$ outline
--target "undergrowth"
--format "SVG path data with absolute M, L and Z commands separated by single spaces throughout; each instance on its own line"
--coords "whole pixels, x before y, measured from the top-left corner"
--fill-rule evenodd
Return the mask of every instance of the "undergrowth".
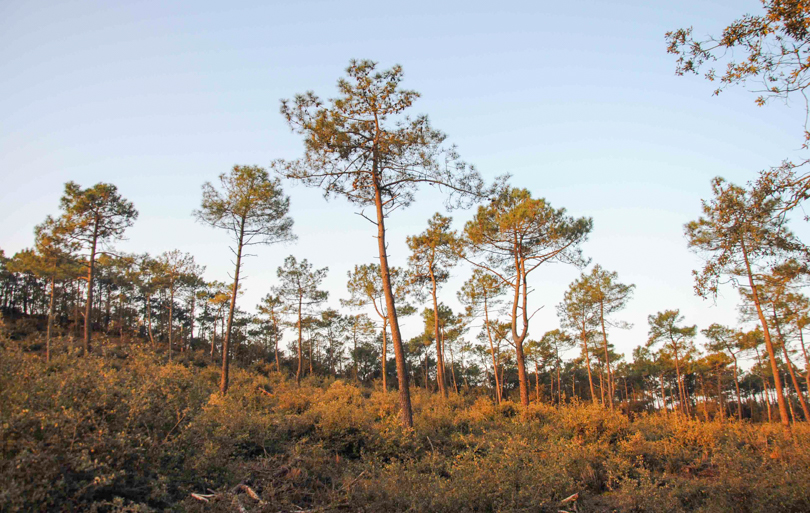
M 0 507 L 3 511 L 237 511 L 414 511 L 437 512 L 490 511 L 630 511 L 640 512 L 695 511 L 810 511 L 810 428 L 800 423 L 788 435 L 777 425 L 734 422 L 703 422 L 661 413 L 632 418 L 593 405 L 573 404 L 559 407 L 533 403 L 525 412 L 515 403 L 497 404 L 472 392 L 446 398 L 413 389 L 414 430 L 405 430 L 398 423 L 396 391 L 386 393 L 320 377 L 305 378 L 300 386 L 264 365 L 232 370 L 230 393 L 224 398 L 217 393 L 218 369 L 202 354 L 184 353 L 172 364 L 137 346 L 107 347 L 104 356 L 81 357 L 70 351 L 57 352 L 50 364 L 11 341 L 0 343 L 0 429 L 2 444 Z M 578 492 L 577 503 L 560 501 Z

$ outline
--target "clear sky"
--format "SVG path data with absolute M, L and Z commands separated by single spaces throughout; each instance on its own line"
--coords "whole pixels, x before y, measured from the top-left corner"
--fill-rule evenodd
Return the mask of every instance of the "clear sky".
M 404 86 L 423 93 L 412 112 L 425 114 L 488 179 L 508 171 L 513 183 L 578 216 L 593 216 L 595 227 L 584 254 L 638 288 L 622 317 L 635 328 L 611 333 L 611 339 L 623 353 L 646 340 L 648 314 L 679 307 L 689 324 L 736 323 L 737 293 L 728 289 L 715 306 L 693 295 L 691 272 L 701 261 L 687 250 L 682 225 L 700 215 L 700 199 L 709 197 L 711 178 L 718 175 L 742 184 L 759 170 L 799 156 L 804 111 L 802 105 L 755 107 L 752 95 L 740 88 L 712 97 L 713 85 L 698 77 L 675 77 L 674 57 L 665 53 L 665 31 L 694 25 L 696 35 L 715 34 L 739 14 L 759 11 L 759 1 L 605 2 L 359 2 L 355 1 L 185 2 L 49 2 L 5 0 L 0 3 L 0 244 L 8 255 L 32 244 L 34 225 L 57 211 L 64 182 L 72 180 L 86 187 L 101 181 L 114 183 L 141 213 L 121 249 L 136 252 L 188 251 L 207 268 L 206 279 L 226 280 L 232 267 L 225 234 L 195 223 L 190 212 L 200 204 L 202 184 L 237 164 L 268 166 L 273 159 L 301 156 L 301 138 L 291 133 L 279 113 L 279 100 L 310 89 L 328 99 L 351 58 L 376 60 L 382 68 L 401 63 L 405 72 Z M 374 229 L 344 201 L 325 202 L 318 191 L 286 183 L 299 242 L 291 246 L 260 247 L 246 263 L 242 306 L 250 310 L 275 282 L 275 270 L 289 253 L 331 270 L 326 283 L 333 307 L 345 293 L 346 272 L 356 264 L 375 261 Z M 532 321 L 530 337 L 557 327 L 555 307 L 578 270 L 560 265 L 541 269 L 532 276 L 531 308 L 544 307 Z M 406 264 L 405 237 L 422 231 L 433 212 L 443 210 L 440 195 L 426 189 L 411 208 L 394 213 L 388 223 L 392 264 Z M 470 271 L 462 265 L 442 291 L 442 298 L 457 310 L 456 291 Z M 404 336 L 413 336 L 421 327 L 418 317 L 403 319 Z M 472 212 L 453 212 L 458 228 Z

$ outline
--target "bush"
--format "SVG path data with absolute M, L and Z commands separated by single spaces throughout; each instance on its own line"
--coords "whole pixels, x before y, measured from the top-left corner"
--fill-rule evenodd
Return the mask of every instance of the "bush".
M 778 425 L 692 420 L 673 414 L 640 414 L 631 419 L 618 412 L 587 404 L 521 406 L 508 401 L 498 406 L 474 393 L 446 398 L 420 390 L 413 391 L 415 429 L 403 429 L 399 423 L 397 393 L 369 390 L 332 378 L 306 378 L 300 387 L 270 367 L 232 368 L 230 393 L 223 398 L 218 392 L 219 373 L 204 353 L 187 352 L 170 364 L 140 346 L 107 344 L 103 356 L 82 357 L 64 341 L 58 340 L 51 364 L 28 352 L 29 342 L 0 341 L 0 414 L 3 457 L 0 466 L 0 510 L 152 511 L 170 509 L 208 511 L 291 511 L 301 509 L 368 511 L 559 511 L 561 499 L 578 492 L 580 511 L 810 511 L 810 428 L 800 423 L 789 436 Z M 190 497 L 213 490 L 207 504 Z

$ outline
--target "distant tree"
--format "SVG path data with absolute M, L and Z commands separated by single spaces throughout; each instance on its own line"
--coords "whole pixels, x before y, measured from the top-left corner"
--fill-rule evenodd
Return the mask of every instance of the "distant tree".
M 669 345 L 674 357 L 680 405 L 684 414 L 689 414 L 689 408 L 684 380 L 682 378 L 682 360 L 681 356 L 688 348 L 688 343 L 694 338 L 697 330 L 696 326 L 680 326 L 684 319 L 678 310 L 667 310 L 653 315 L 648 316 L 649 330 L 648 346 L 653 347 L 658 344 Z
M 441 361 L 445 356 L 449 347 L 449 351 L 451 362 L 451 372 L 449 377 L 445 376 L 443 379 L 445 383 L 445 391 L 449 381 L 450 377 L 452 377 L 454 387 L 457 393 L 458 388 L 455 376 L 454 363 L 452 348 L 453 343 L 458 340 L 465 329 L 461 317 L 455 315 L 451 309 L 442 303 L 438 305 L 439 316 L 435 316 L 433 308 L 425 308 L 422 313 L 422 317 L 424 322 L 424 334 L 423 339 L 426 341 L 434 341 L 437 355 L 437 374 L 439 367 L 444 368 L 445 363 Z M 437 375 L 437 386 L 439 379 Z M 440 391 L 442 387 L 438 387 Z
M 563 300 L 557 307 L 558 316 L 563 327 L 572 331 L 578 336 L 587 372 L 592 403 L 597 403 L 597 397 L 595 391 L 591 361 L 591 345 L 596 337 L 600 311 L 591 287 L 591 278 L 584 274 L 570 284 L 568 289 L 564 294 Z
M 289 312 L 295 314 L 297 319 L 296 326 L 298 330 L 298 343 L 297 347 L 298 359 L 296 374 L 296 382 L 300 384 L 300 380 L 303 372 L 303 326 L 304 314 L 309 311 L 316 305 L 322 303 L 328 299 L 328 292 L 319 290 L 320 286 L 328 271 L 328 267 L 316 269 L 305 259 L 299 261 L 293 256 L 288 256 L 285 260 L 283 266 L 278 268 L 277 273 L 280 283 L 273 288 L 273 294 L 279 297 L 286 306 Z
M 523 350 L 523 342 L 528 335 L 530 315 L 528 308 L 528 275 L 544 263 L 559 262 L 581 265 L 585 263 L 579 247 L 592 229 L 592 219 L 583 217 L 576 219 L 567 215 L 564 209 L 554 209 L 543 199 L 533 199 L 528 190 L 504 187 L 488 205 L 479 207 L 475 217 L 465 225 L 464 236 L 468 260 L 476 266 L 489 272 L 499 278 L 505 286 L 513 290 L 511 313 L 512 337 L 516 352 L 521 402 L 526 407 L 529 403 L 528 381 Z
M 331 373 L 336 377 L 344 359 L 343 345 L 344 341 L 343 333 L 350 327 L 350 322 L 335 309 L 329 308 L 321 312 L 320 317 L 316 323 L 317 328 L 324 342 L 324 363 Z
M 410 205 L 420 184 L 429 184 L 443 187 L 451 192 L 449 199 L 476 200 L 484 196 L 483 183 L 477 172 L 460 162 L 454 149 L 443 146 L 446 136 L 431 126 L 426 116 L 409 117 L 403 114 L 420 95 L 416 92 L 399 88 L 404 73 L 399 65 L 384 71 L 376 71 L 376 63 L 368 60 L 352 61 L 347 69 L 348 78 L 337 81 L 340 97 L 330 100 L 327 107 L 313 92 L 297 95 L 293 101 L 282 100 L 281 111 L 293 131 L 305 137 L 305 156 L 295 162 L 278 162 L 278 169 L 287 177 L 323 189 L 326 197 L 340 196 L 361 207 L 374 207 L 375 215 L 370 220 L 376 227 L 382 281 L 397 366 L 399 385 L 401 422 L 408 427 L 413 425 L 404 348 L 399 327 L 394 289 L 389 273 L 386 239 L 385 220 L 394 209 Z
M 359 362 L 356 356 L 359 347 L 365 344 L 370 344 L 369 339 L 373 337 L 374 329 L 373 321 L 365 314 L 356 314 L 347 317 L 347 324 L 348 338 L 352 345 L 351 356 L 353 364 L 354 376 L 356 381 L 360 381 L 359 366 Z
M 210 355 L 212 362 L 214 360 L 216 339 L 216 324 L 218 320 L 222 322 L 222 327 L 221 334 L 223 341 L 225 332 L 224 325 L 225 316 L 224 312 L 231 302 L 231 297 L 233 290 L 229 285 L 223 282 L 217 280 L 207 283 L 207 301 L 212 307 L 214 311 L 212 326 L 212 334 L 210 351 Z
M 537 403 L 541 402 L 541 387 L 539 379 L 540 373 L 540 362 L 544 363 L 543 367 L 545 371 L 545 355 L 551 351 L 547 341 L 537 340 L 528 340 L 525 345 L 525 353 L 527 358 L 534 363 L 535 369 L 535 399 Z
M 450 230 L 452 219 L 436 213 L 428 222 L 428 228 L 421 234 L 407 238 L 407 243 L 411 252 L 409 262 L 412 278 L 415 284 L 428 289 L 432 300 L 434 312 L 438 309 L 438 301 L 437 296 L 440 285 L 449 279 L 449 271 L 458 261 L 457 253 L 453 251 L 452 247 L 456 237 L 454 232 Z M 437 362 L 437 381 L 441 395 L 446 397 L 447 393 L 444 360 L 440 346 L 439 323 L 439 317 L 434 315 L 434 337 L 436 342 Z
M 29 257 L 25 260 L 24 265 L 27 270 L 48 281 L 49 285 L 48 317 L 46 331 L 46 362 L 50 362 L 50 343 L 55 312 L 54 305 L 56 293 L 56 283 L 77 277 L 81 271 L 81 264 L 72 253 L 76 248 L 68 244 L 54 233 L 56 226 L 54 220 L 48 217 L 45 222 L 35 227 L 35 252 L 28 253 Z
M 243 250 L 247 246 L 261 244 L 267 245 L 276 243 L 293 241 L 295 237 L 292 233 L 293 220 L 287 216 L 289 208 L 289 198 L 284 195 L 278 179 L 271 179 L 265 169 L 253 166 L 234 166 L 231 173 L 219 175 L 221 190 L 217 190 L 209 181 L 203 184 L 203 196 L 201 209 L 194 212 L 196 219 L 205 224 L 228 231 L 233 240 L 233 245 L 230 249 L 236 256 L 235 267 L 227 327 L 224 337 L 222 353 L 223 354 L 220 390 L 223 395 L 227 393 L 228 386 L 230 353 L 229 348 L 238 288 Z
M 797 379 L 794 366 L 790 358 L 788 348 L 788 335 L 785 331 L 790 329 L 790 319 L 794 314 L 786 302 L 793 290 L 799 290 L 804 286 L 806 269 L 795 260 L 790 260 L 775 266 L 770 272 L 759 276 L 760 283 L 758 291 L 761 304 L 768 313 L 769 326 L 775 330 L 782 353 L 793 387 L 803 411 L 806 420 L 810 420 L 810 409 Z M 744 300 L 741 310 L 747 318 L 756 317 L 755 309 L 745 307 L 753 304 L 753 297 L 749 291 L 742 289 L 741 294 Z
M 742 405 L 738 375 L 738 355 L 741 350 L 740 344 L 742 336 L 742 331 L 735 330 L 719 324 L 715 323 L 700 331 L 709 341 L 707 347 L 710 351 L 717 352 L 725 352 L 731 359 L 733 363 L 732 367 L 736 393 L 738 419 L 742 421 Z
M 787 312 L 789 321 L 793 323 L 795 331 L 799 338 L 800 346 L 805 364 L 805 375 L 806 389 L 810 394 L 810 361 L 804 340 L 803 333 L 804 329 L 810 324 L 810 300 L 799 291 L 793 291 L 784 296 L 784 307 Z
M 741 333 L 739 345 L 743 351 L 753 351 L 756 356 L 756 364 L 752 368 L 752 372 L 760 377 L 763 385 L 763 390 L 767 399 L 766 403 L 768 418 L 768 422 L 772 422 L 770 386 L 768 376 L 768 372 L 772 370 L 771 366 L 766 366 L 762 360 L 759 348 L 764 344 L 764 336 L 761 326 L 757 326 L 756 329 Z
M 782 424 L 789 429 L 787 405 L 784 396 L 768 322 L 762 308 L 756 276 L 793 255 L 806 253 L 805 249 L 787 227 L 785 219 L 778 215 L 782 202 L 764 189 L 755 186 L 748 190 L 726 182 L 718 177 L 712 181 L 713 199 L 702 202 L 703 216 L 685 225 L 685 232 L 690 248 L 706 257 L 706 262 L 702 270 L 694 272 L 696 293 L 703 297 L 716 297 L 721 280 L 726 277 L 735 287 L 740 288 L 739 279 L 747 282 L 755 309 L 762 328 L 766 347 L 772 368 Z
M 380 319 L 382 326 L 382 349 L 381 354 L 383 371 L 386 369 L 387 355 L 387 330 L 390 320 L 381 269 L 378 264 L 364 264 L 355 266 L 353 271 L 347 273 L 348 278 L 347 287 L 350 297 L 346 300 L 341 300 L 341 304 L 353 308 L 361 308 L 371 305 Z M 389 281 L 393 288 L 393 293 L 399 304 L 398 311 L 398 317 L 412 314 L 415 310 L 413 306 L 407 303 L 407 297 L 410 293 L 410 279 L 408 274 L 405 270 L 395 267 L 390 267 L 388 273 Z M 387 373 L 383 372 L 382 378 L 383 390 L 387 392 Z
M 484 331 L 488 340 L 493 364 L 495 383 L 497 392 L 496 398 L 499 405 L 502 400 L 501 393 L 502 389 L 497 370 L 498 366 L 489 315 L 491 308 L 498 306 L 498 297 L 502 295 L 504 291 L 503 283 L 495 276 L 480 269 L 474 269 L 472 275 L 463 285 L 457 296 L 459 300 L 466 308 L 465 314 L 470 321 L 483 315 L 484 319 Z
M 64 194 L 60 200 L 61 216 L 55 220 L 52 233 L 55 237 L 60 238 L 67 244 L 74 244 L 87 251 L 87 271 L 86 275 L 87 287 L 84 326 L 83 353 L 88 354 L 91 349 L 92 325 L 92 312 L 96 258 L 98 253 L 103 251 L 110 243 L 122 239 L 124 231 L 134 223 L 139 215 L 132 203 L 122 198 L 115 186 L 111 184 L 99 183 L 92 187 L 84 189 L 74 182 L 67 182 L 65 186 Z
M 266 316 L 273 342 L 276 370 L 280 372 L 280 366 L 278 344 L 280 338 L 283 331 L 283 324 L 280 319 L 285 311 L 285 306 L 280 295 L 270 293 L 265 296 L 257 307 L 258 314 Z
M 197 319 L 197 301 L 204 298 L 204 292 L 207 284 L 204 278 L 205 266 L 195 264 L 186 272 L 181 277 L 181 285 L 184 290 L 188 314 L 186 321 L 188 328 L 187 333 L 188 335 L 187 340 L 188 344 L 193 343 L 195 326 Z
M 183 253 L 178 250 L 173 250 L 164 253 L 157 258 L 156 263 L 158 266 L 160 274 L 159 278 L 160 286 L 168 291 L 169 300 L 168 303 L 168 356 L 170 362 L 172 359 L 172 350 L 174 318 L 175 297 L 178 287 L 190 274 L 201 274 L 201 268 L 195 263 L 192 255 L 188 253 Z
M 569 334 L 559 329 L 555 329 L 544 333 L 541 339 L 541 343 L 551 349 L 553 353 L 557 384 L 558 404 L 562 404 L 561 358 L 559 354 L 575 346 L 575 342 Z
M 635 285 L 626 285 L 618 282 L 618 274 L 604 269 L 596 264 L 589 275 L 588 284 L 594 302 L 598 307 L 598 313 L 603 342 L 604 357 L 608 376 L 608 395 L 610 407 L 613 410 L 615 390 L 606 330 L 606 325 L 621 328 L 627 328 L 631 327 L 625 322 L 615 322 L 608 318 L 613 314 L 623 309 L 632 296 Z

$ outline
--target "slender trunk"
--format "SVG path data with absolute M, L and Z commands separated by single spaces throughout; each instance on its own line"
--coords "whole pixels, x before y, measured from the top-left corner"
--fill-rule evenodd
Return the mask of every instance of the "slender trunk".
M 600 366 L 599 371 L 599 381 L 600 395 L 601 403 L 604 407 L 605 403 L 605 375 L 604 371 Z
M 120 288 L 119 295 L 119 339 L 123 342 L 124 334 L 124 321 L 123 317 L 124 303 L 124 296 L 123 287 Z
M 359 383 L 359 374 L 357 354 L 357 327 L 356 323 L 353 327 L 353 351 L 354 369 L 354 373 L 355 381 Z
M 585 356 L 590 389 L 591 399 L 594 404 L 597 404 L 597 399 L 595 394 L 595 390 L 593 381 L 589 352 L 587 344 L 587 333 L 585 329 L 585 325 L 583 320 L 583 324 L 582 339 L 583 349 Z
M 504 384 L 504 376 L 505 368 L 499 364 L 500 380 L 501 385 L 503 388 Z M 504 391 L 502 387 L 501 392 L 501 396 L 503 397 L 504 395 Z
M 296 383 L 300 386 L 300 381 L 303 370 L 303 344 L 302 321 L 302 306 L 303 298 L 301 293 L 299 290 L 298 313 L 298 320 L 297 324 L 298 332 L 298 346 L 297 350 L 298 354 L 298 358 L 296 376 Z
M 778 336 L 780 340 L 785 361 L 795 391 L 804 415 L 805 421 L 810 421 L 810 411 L 808 410 L 808 406 L 798 382 L 793 365 L 789 357 L 786 345 L 786 341 L 781 332 L 781 326 L 776 311 L 775 305 L 773 305 L 774 319 L 774 324 L 776 328 Z
M 308 330 L 309 336 L 308 347 L 309 345 L 309 375 L 313 375 L 313 345 L 314 343 L 311 326 Z
M 805 374 L 806 388 L 810 394 L 810 360 L 807 353 L 804 342 L 803 335 L 803 328 L 797 324 L 797 328 L 800 336 L 800 340 L 802 351 L 804 357 L 805 363 Z
M 192 289 L 192 296 L 191 294 L 192 302 L 191 306 L 190 323 L 190 329 L 188 338 L 189 344 L 193 343 L 194 333 L 195 318 L 196 302 L 196 291 Z
M 758 291 L 753 279 L 753 275 L 748 258 L 747 249 L 743 240 L 740 239 L 745 264 L 749 283 L 751 288 L 752 296 L 763 331 L 764 338 L 772 369 L 777 399 L 782 424 L 785 428 L 790 429 L 787 407 L 783 391 L 774 349 L 768 328 L 768 324 L 761 307 Z
M 101 221 L 96 217 L 89 261 L 87 277 L 87 294 L 85 312 L 84 326 L 83 355 L 89 354 L 91 350 L 92 326 L 92 316 L 93 290 L 94 270 L 98 236 L 99 222 Z
M 790 396 L 789 391 L 786 400 L 787 398 L 787 401 L 791 418 L 791 423 L 794 424 L 796 423 L 795 411 L 794 410 L 792 398 Z M 787 376 L 785 376 L 784 381 L 787 382 Z
M 172 354 L 173 332 L 173 317 L 174 295 L 174 278 L 170 285 L 170 291 L 169 312 L 168 317 L 169 327 L 168 354 L 168 358 L 171 363 L 172 359 Z M 240 250 L 241 253 L 241 247 Z M 226 387 L 227 390 L 227 384 Z
M 431 264 L 429 274 L 431 281 L 431 292 L 433 305 L 434 319 L 434 334 L 436 347 L 437 361 L 437 368 L 436 379 L 441 397 L 447 397 L 448 393 L 446 385 L 442 346 L 440 335 L 439 314 L 437 296 L 437 285 L 433 269 Z
M 603 336 L 603 340 L 605 359 L 607 370 L 608 392 L 607 391 L 610 409 L 614 410 L 614 393 L 613 378 L 610 361 L 607 336 L 606 335 L 606 331 L 604 319 L 604 303 L 603 299 L 600 303 L 600 316 L 601 328 Z
M 280 373 L 280 364 L 278 346 L 278 332 L 277 327 L 278 325 L 274 315 L 273 320 L 274 326 L 273 333 L 274 351 L 276 367 L 276 371 Z
M 557 383 L 558 405 L 562 403 L 562 392 L 561 379 L 560 362 L 558 353 L 555 348 L 556 360 Z
M 502 400 L 501 393 L 501 389 L 499 377 L 497 371 L 497 366 L 495 350 L 492 337 L 488 314 L 488 299 L 485 294 L 484 302 L 485 327 L 490 346 L 494 372 L 497 395 L 496 393 L 497 404 L 500 404 Z
M 151 345 L 154 350 L 155 342 L 153 334 L 152 324 L 151 309 L 151 295 L 145 298 L 146 303 L 147 319 L 147 329 L 150 340 Z
M 682 412 L 686 415 L 688 414 L 686 407 L 685 389 L 682 383 L 680 368 L 679 354 L 677 345 L 673 338 L 670 335 L 671 342 L 673 349 L 675 362 L 678 393 L 680 404 L 680 408 Z
M 423 362 L 424 380 L 425 390 L 428 391 L 429 389 L 428 375 L 427 358 L 427 351 L 425 351 L 423 358 Z M 488 369 L 487 372 L 488 374 Z
M 670 399 L 670 403 L 672 406 L 672 411 L 675 412 L 676 410 L 675 400 L 675 396 L 672 389 L 671 383 L 672 382 L 668 380 L 667 385 L 669 392 Z
M 215 348 L 216 332 L 216 319 L 215 317 L 212 326 L 212 333 L 211 342 L 210 357 L 213 363 L 214 359 Z
M 387 384 L 387 374 L 386 370 L 387 356 L 387 320 L 383 319 L 383 328 L 382 332 L 383 336 L 382 346 L 381 363 L 382 384 L 383 392 L 386 393 L 388 389 Z
M 109 334 L 109 327 L 111 320 L 111 284 L 108 283 L 105 288 L 106 288 L 105 313 L 105 320 L 104 318 L 105 324 L 104 328 L 106 334 Z
M 718 410 L 721 416 L 721 421 L 725 416 L 725 403 L 722 392 L 721 372 L 720 372 L 719 364 L 717 364 L 715 370 L 717 377 L 716 384 L 717 388 L 718 404 Z
M 768 381 L 763 368 L 763 373 L 761 376 L 763 384 L 763 391 L 766 399 L 766 403 L 768 416 L 768 423 L 772 422 L 772 418 L 771 403 L 770 393 Z M 757 360 L 761 368 L 763 367 L 760 355 L 758 348 L 755 348 L 757 356 Z
M 737 362 L 736 356 L 732 353 L 733 363 L 733 373 L 735 384 L 737 404 L 738 404 L 738 420 L 742 421 L 742 406 L 740 390 L 738 377 Z
M 452 349 L 452 345 L 451 345 L 449 350 L 451 358 L 451 375 L 453 380 L 453 384 L 456 395 L 457 394 L 459 393 L 456 376 L 455 369 L 454 358 L 454 354 Z M 444 337 L 443 335 L 443 339 L 444 341 Z
M 50 363 L 50 345 L 51 335 L 53 320 L 54 304 L 55 290 L 55 281 L 54 277 L 51 277 L 50 284 L 50 293 L 48 314 L 46 334 L 46 363 Z
M 627 402 L 627 412 L 629 416 L 633 408 L 633 404 L 635 397 L 635 386 L 633 386 L 633 394 L 629 396 L 628 389 L 626 376 L 624 382 L 625 393 L 625 397 Z
M 539 374 L 539 369 L 537 360 L 535 359 L 534 364 L 535 362 L 535 373 L 536 381 L 535 385 L 536 397 L 536 402 L 540 404 L 540 395 Z
M 411 428 L 413 424 L 412 412 L 404 348 L 398 322 L 394 296 L 390 278 L 385 237 L 384 212 L 377 167 L 378 163 L 376 155 L 373 164 L 374 169 L 375 203 L 377 218 L 378 238 L 378 245 L 380 260 L 380 266 L 387 311 L 392 335 L 392 340 L 396 361 L 399 386 L 400 412 L 400 419 L 405 428 Z
M 244 238 L 245 217 L 242 217 L 239 232 L 234 278 L 234 282 L 232 290 L 232 295 L 230 303 L 227 327 L 224 337 L 222 348 L 222 370 L 220 386 L 221 395 L 226 395 L 228 388 L 229 380 L 230 345 L 238 286 L 240 269 Z
M 701 387 L 701 392 L 703 396 L 703 403 L 702 408 L 704 415 L 704 419 L 706 423 L 709 419 L 708 416 L 708 412 L 706 402 L 707 404 L 707 395 L 705 389 L 705 383 L 702 374 L 699 376 Z

